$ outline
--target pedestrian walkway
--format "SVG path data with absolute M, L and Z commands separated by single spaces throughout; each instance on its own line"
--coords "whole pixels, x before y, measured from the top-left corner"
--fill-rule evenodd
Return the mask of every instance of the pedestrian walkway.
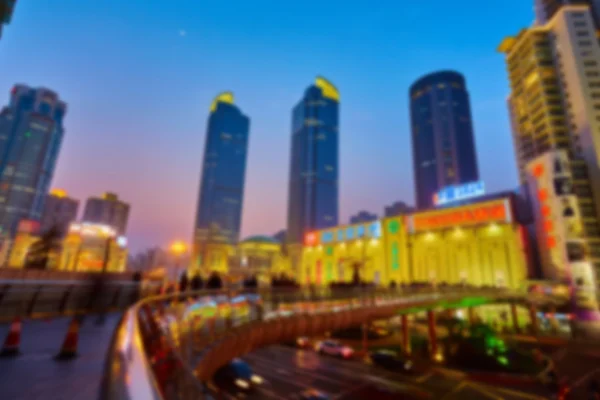
M 15 400 L 48 400 L 97 399 L 102 378 L 105 359 L 114 331 L 120 318 L 120 314 L 109 314 L 102 325 L 96 325 L 96 317 L 85 317 L 79 332 L 78 358 L 68 361 L 57 361 L 53 358 L 59 351 L 69 326 L 70 318 L 60 318 L 49 321 L 35 320 L 37 321 L 24 321 L 21 340 L 21 355 L 15 358 L 0 358 L 0 398 Z M 4 340 L 9 328 L 9 324 L 2 324 L 0 328 L 0 340 Z

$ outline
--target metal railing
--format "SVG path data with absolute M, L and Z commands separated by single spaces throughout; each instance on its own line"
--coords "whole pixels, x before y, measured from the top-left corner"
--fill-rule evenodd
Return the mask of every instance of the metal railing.
M 229 290 L 206 291 L 147 298 L 139 302 L 128 310 L 116 332 L 114 342 L 107 360 L 103 399 L 213 399 L 217 391 L 208 384 L 214 371 L 229 360 L 261 346 L 304 335 L 314 335 L 334 328 L 338 329 L 393 315 L 401 308 L 430 307 L 472 296 L 484 297 L 492 301 L 524 301 L 524 294 L 500 289 L 449 288 L 438 288 L 377 290 L 360 288 L 353 290 L 321 290 L 233 291 Z
M 137 282 L 111 281 L 100 284 L 92 281 L 64 281 L 26 280 L 20 281 L 0 280 L 0 322 L 8 322 L 16 317 L 27 318 L 47 318 L 59 316 L 82 314 L 93 312 L 104 312 L 125 309 L 144 297 L 156 293 L 156 288 L 152 286 L 144 286 Z

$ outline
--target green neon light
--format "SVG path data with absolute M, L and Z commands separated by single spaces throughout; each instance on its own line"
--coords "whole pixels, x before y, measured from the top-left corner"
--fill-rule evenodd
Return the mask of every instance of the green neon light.
M 395 271 L 399 270 L 400 266 L 399 261 L 399 255 L 398 244 L 397 242 L 393 242 L 391 251 L 392 257 L 392 270 Z
M 389 233 L 394 234 L 396 234 L 399 230 L 399 225 L 398 221 L 395 220 L 391 220 L 388 225 L 388 229 Z
M 333 264 L 330 262 L 328 262 L 326 268 L 326 277 L 327 281 L 332 281 L 333 279 Z
M 327 247 L 326 248 L 326 253 L 328 256 L 332 256 L 333 254 L 333 247 L 329 246 Z
M 29 131 L 25 133 L 24 136 L 27 138 L 31 137 L 31 131 L 30 133 Z

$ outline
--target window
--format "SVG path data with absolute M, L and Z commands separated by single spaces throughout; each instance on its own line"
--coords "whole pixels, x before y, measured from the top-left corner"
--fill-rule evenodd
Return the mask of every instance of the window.
M 596 66 L 597 64 L 597 62 L 595 61 L 585 61 L 584 64 L 584 66 L 589 67 Z
M 578 37 L 585 37 L 589 36 L 589 32 L 587 31 L 577 31 L 576 34 Z
M 589 40 L 581 40 L 578 42 L 580 46 L 591 46 L 592 44 L 593 43 Z

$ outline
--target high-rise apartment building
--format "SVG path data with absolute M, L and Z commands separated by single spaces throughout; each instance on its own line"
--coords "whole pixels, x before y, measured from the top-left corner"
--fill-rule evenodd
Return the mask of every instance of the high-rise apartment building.
M 533 167 L 531 163 L 550 152 L 563 151 L 567 158 L 569 177 L 573 185 L 560 191 L 564 196 L 574 192 L 577 212 L 583 227 L 581 235 L 587 244 L 590 258 L 598 271 L 600 267 L 600 227 L 598 222 L 600 193 L 600 171 L 599 167 L 600 145 L 600 46 L 596 37 L 596 30 L 592 13 L 588 6 L 568 5 L 556 10 L 548 21 L 542 25 L 538 24 L 523 30 L 517 36 L 505 38 L 498 50 L 505 53 L 511 89 L 508 101 L 517 160 L 521 183 L 526 183 Z M 548 195 L 544 190 L 536 194 L 543 201 Z M 550 214 L 549 208 L 541 213 Z M 555 185 L 563 184 L 557 181 Z
M 41 220 L 44 202 L 49 189 L 64 134 L 63 120 L 66 113 L 66 104 L 60 100 L 57 94 L 47 89 L 36 89 L 23 85 L 15 85 L 11 91 L 10 102 L 0 113 L 0 233 L 14 235 L 20 219 Z
M 0 39 L 2 36 L 3 25 L 10 23 L 12 15 L 14 11 L 14 8 L 16 4 L 16 0 L 0 0 Z
M 44 208 L 41 221 L 40 232 L 46 232 L 52 229 L 58 230 L 62 236 L 67 234 L 70 226 L 76 219 L 79 205 L 79 201 L 68 196 L 67 192 L 61 189 L 53 189 L 47 196 L 44 204 Z
M 90 197 L 86 202 L 83 215 L 82 222 L 87 223 L 100 224 L 108 226 L 116 231 L 120 235 L 124 235 L 127 227 L 130 209 L 130 205 L 124 202 L 114 193 L 107 192 L 100 197 Z
M 315 83 L 306 89 L 303 97 L 292 111 L 292 133 L 289 184 L 288 209 L 287 242 L 291 244 L 303 243 L 305 234 L 311 231 L 336 226 L 338 222 L 339 135 L 339 106 L 340 96 L 336 87 L 329 81 L 321 77 L 317 77 Z
M 239 239 L 243 204 L 247 155 L 249 139 L 250 119 L 240 111 L 234 102 L 234 95 L 230 92 L 225 92 L 218 95 L 212 102 L 208 122 L 202 168 L 202 175 L 198 199 L 194 238 L 192 263 L 197 266 L 209 264 L 202 259 L 208 256 L 203 254 L 206 244 L 236 244 Z
M 592 17 L 595 23 L 596 29 L 600 29 L 600 0 L 535 0 L 535 7 L 536 22 L 541 25 L 545 24 L 552 19 L 552 18 L 563 6 L 574 5 L 586 5 L 590 7 Z
M 414 83 L 409 89 L 412 137 L 414 183 L 417 208 L 424 209 L 434 207 L 434 195 L 443 187 L 478 181 L 479 175 L 474 139 L 469 97 L 464 77 L 455 71 L 441 71 L 424 76 Z

